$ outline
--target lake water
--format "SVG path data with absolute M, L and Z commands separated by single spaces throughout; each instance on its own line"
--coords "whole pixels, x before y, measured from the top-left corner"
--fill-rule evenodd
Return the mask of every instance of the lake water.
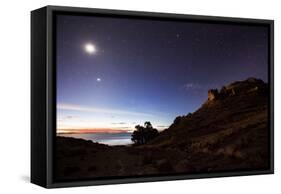
M 131 137 L 131 133 L 85 133 L 81 134 L 58 134 L 58 136 L 70 137 L 77 138 L 81 138 L 87 140 L 91 140 L 91 141 L 109 145 L 127 145 L 132 144 Z

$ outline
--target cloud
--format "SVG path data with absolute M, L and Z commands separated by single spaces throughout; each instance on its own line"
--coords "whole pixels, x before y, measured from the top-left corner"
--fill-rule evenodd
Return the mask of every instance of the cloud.
M 202 91 L 206 92 L 207 91 L 210 89 L 214 88 L 218 88 L 219 86 L 219 84 L 211 83 L 202 84 L 194 83 L 185 83 L 185 84 L 181 86 L 181 89 L 188 91 L 191 91 L 195 92 Z
M 159 125 L 155 127 L 159 128 L 168 128 L 170 126 L 161 125 Z
M 74 116 L 70 115 L 65 117 L 67 119 L 80 118 L 78 116 Z
M 68 115 L 64 116 L 58 115 L 58 120 L 59 122 L 63 122 L 68 120 L 79 119 L 79 117 L 78 116 Z
M 124 125 L 128 123 L 125 122 L 114 122 L 110 124 L 114 125 Z
M 198 84 L 194 83 L 187 83 L 183 85 L 183 89 L 187 90 L 202 89 L 202 86 Z
M 74 104 L 60 103 L 58 104 L 57 105 L 57 109 L 60 110 L 68 110 L 84 112 L 90 112 L 101 113 L 112 114 L 125 115 L 142 116 L 154 116 L 151 114 L 146 113 L 131 111 L 127 111 L 115 109 L 100 108 L 85 106 L 78 105 Z

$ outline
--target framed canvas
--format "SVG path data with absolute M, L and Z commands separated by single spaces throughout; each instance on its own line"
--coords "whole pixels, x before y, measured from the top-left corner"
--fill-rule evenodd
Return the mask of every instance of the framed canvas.
M 141 12 L 50 6 L 31 11 L 31 182 L 47 188 L 77 186 L 171 180 L 265 174 L 273 174 L 273 24 L 273 20 L 249 19 Z

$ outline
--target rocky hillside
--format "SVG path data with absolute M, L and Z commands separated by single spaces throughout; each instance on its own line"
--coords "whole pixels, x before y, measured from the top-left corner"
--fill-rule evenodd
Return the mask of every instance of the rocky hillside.
M 169 141 L 174 145 L 180 143 L 177 141 L 187 141 L 192 135 L 207 134 L 213 131 L 216 132 L 227 129 L 237 130 L 244 127 L 247 127 L 252 124 L 262 126 L 267 125 L 268 92 L 267 84 L 261 80 L 253 78 L 250 78 L 244 81 L 239 81 L 223 87 L 220 90 L 216 89 L 210 89 L 208 92 L 208 98 L 198 110 L 193 113 L 189 113 L 186 115 L 177 117 L 172 125 L 160 135 L 158 139 L 154 140 L 153 144 L 161 143 Z
M 246 80 L 235 82 L 221 88 L 220 90 L 214 89 L 208 91 L 208 98 L 197 111 L 176 118 L 171 126 L 160 134 L 157 138 L 144 145 L 130 147 L 122 146 L 112 147 L 103 145 L 99 145 L 82 140 L 71 140 L 68 138 L 58 138 L 57 143 L 58 172 L 57 176 L 60 178 L 72 178 L 110 176 L 122 176 L 164 174 L 175 173 L 200 173 L 235 170 L 251 170 L 264 169 L 268 168 L 269 162 L 269 146 L 268 137 L 269 133 L 268 114 L 268 85 L 261 80 L 252 78 Z
M 167 147 L 171 148 L 176 147 L 180 149 L 193 152 L 200 152 L 209 153 L 215 155 L 224 155 L 251 160 L 257 160 L 268 157 L 268 135 L 269 131 L 268 116 L 268 85 L 261 80 L 253 78 L 250 78 L 244 81 L 238 81 L 223 87 L 220 90 L 212 89 L 208 91 L 208 99 L 196 112 L 183 116 L 177 117 L 172 125 L 167 130 L 163 131 L 159 137 L 149 144 L 153 146 Z M 260 160 L 259 166 L 266 166 L 265 160 Z

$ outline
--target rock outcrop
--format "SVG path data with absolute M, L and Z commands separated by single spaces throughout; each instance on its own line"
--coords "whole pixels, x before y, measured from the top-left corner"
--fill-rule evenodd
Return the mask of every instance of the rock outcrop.
M 219 96 L 219 91 L 216 89 L 210 89 L 212 90 L 208 90 L 208 101 L 211 101 L 217 99 Z
M 241 81 L 237 81 L 230 84 L 222 87 L 220 90 L 216 89 L 212 89 L 208 91 L 208 102 L 220 99 L 224 99 L 231 96 L 240 95 L 246 95 L 247 93 L 254 92 L 267 92 L 267 84 L 265 83 L 260 79 L 252 78 L 248 78 L 247 80 Z

